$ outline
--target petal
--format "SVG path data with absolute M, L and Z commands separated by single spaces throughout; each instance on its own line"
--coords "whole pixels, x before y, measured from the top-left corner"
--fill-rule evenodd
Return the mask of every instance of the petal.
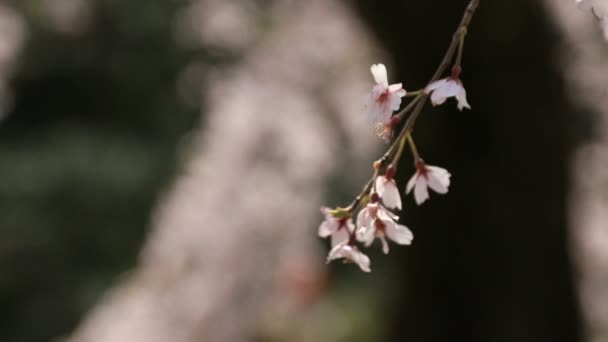
M 349 246 L 345 243 L 341 243 L 332 248 L 327 257 L 326 263 L 328 263 L 333 260 L 345 257 L 348 249 L 352 247 Z
M 402 83 L 397 83 L 388 86 L 388 89 L 390 93 L 394 93 L 402 90 L 404 91 L 406 90 L 402 89 Z
M 381 240 L 382 246 L 382 250 L 384 254 L 388 254 L 389 252 L 389 246 L 387 241 L 384 235 L 379 236 L 379 238 Z
M 406 96 L 407 93 L 405 89 L 401 89 L 399 90 L 394 93 L 400 97 L 402 97 Z
M 414 194 L 415 200 L 418 205 L 422 204 L 425 200 L 427 200 L 429 196 L 427 186 L 427 182 L 425 178 L 423 177 L 419 177 L 415 185 Z
M 418 177 L 419 177 L 419 173 L 417 171 L 410 179 L 407 184 L 406 189 L 406 194 L 409 194 L 414 187 L 415 184 Z
M 370 121 L 374 122 L 378 122 L 382 120 L 379 119 L 383 117 L 384 110 L 384 107 L 382 106 L 378 103 L 373 100 L 367 105 L 367 115 Z
M 385 191 L 385 186 L 387 182 L 387 180 L 385 176 L 377 176 L 375 182 L 375 189 L 379 196 L 382 198 L 383 195 Z
M 369 257 L 364 254 L 357 249 L 352 252 L 351 256 L 351 260 L 358 265 L 361 270 L 365 272 L 371 272 L 370 265 L 370 261 Z
M 389 93 L 389 98 L 387 99 L 389 108 L 391 109 L 391 117 L 392 115 L 392 111 L 395 111 L 399 109 L 402 101 L 400 96 L 399 96 L 395 93 Z
M 429 169 L 429 177 L 428 181 L 429 187 L 438 193 L 443 194 L 448 193 L 448 188 L 450 184 L 450 174 L 447 170 L 436 167 L 431 168 L 427 166 Z
M 339 223 L 337 219 L 331 215 L 329 208 L 325 207 L 319 208 L 324 216 L 324 221 L 320 225 L 318 229 L 318 235 L 323 238 L 327 237 L 333 233 L 339 228 Z
M 382 199 L 384 205 L 388 208 L 395 208 L 401 210 L 402 206 L 400 195 L 395 181 L 392 179 L 384 184 L 384 194 L 380 195 Z
M 440 181 L 445 184 L 449 185 L 451 175 L 447 170 L 440 167 L 430 165 L 426 165 L 429 174 L 431 174 Z
M 466 96 L 466 90 L 461 85 L 460 91 L 456 94 L 456 98 L 458 102 L 458 109 L 461 110 L 464 108 L 471 109 L 471 108 L 467 101 Z
M 346 225 L 347 231 L 350 233 L 354 231 L 355 229 L 355 225 L 352 220 L 353 219 L 349 219 L 348 221 L 347 219 Z
M 384 64 L 378 63 L 380 64 L 376 64 L 372 65 L 370 69 L 376 83 L 388 87 L 387 72 L 386 68 Z
M 442 94 L 443 93 L 438 90 L 435 90 L 431 95 L 430 100 L 431 98 L 431 102 L 434 106 L 443 104 L 446 101 L 447 97 Z
M 336 231 L 338 227 L 338 223 L 334 220 L 330 221 L 328 220 L 324 220 L 320 225 L 318 229 L 318 235 L 323 238 L 325 238 L 336 232 Z
M 413 237 L 413 233 L 406 226 L 395 223 L 391 224 L 392 225 L 387 225 L 386 232 L 387 236 L 396 243 L 403 245 L 408 245 L 412 243 Z
M 361 210 L 360 210 L 357 216 L 357 221 L 356 226 L 359 228 L 364 228 L 369 226 L 370 224 L 371 219 L 369 214 L 369 210 L 367 207 Z
M 345 229 L 340 229 L 333 233 L 331 237 L 331 242 L 332 248 L 338 245 L 338 244 L 345 243 L 349 241 L 350 236 L 349 232 Z
M 445 84 L 444 86 L 436 90 L 436 91 L 441 92 L 443 96 L 448 97 L 453 97 L 457 95 L 463 88 L 460 82 L 456 80 L 452 79 L 449 79 Z
M 363 243 L 366 247 L 372 244 L 375 237 L 375 228 L 373 227 L 367 227 L 362 229 L 357 232 L 357 240 Z
M 427 94 L 443 86 L 447 81 L 447 79 L 445 78 L 437 81 L 433 82 L 426 87 L 425 89 L 425 93 L 427 93 Z

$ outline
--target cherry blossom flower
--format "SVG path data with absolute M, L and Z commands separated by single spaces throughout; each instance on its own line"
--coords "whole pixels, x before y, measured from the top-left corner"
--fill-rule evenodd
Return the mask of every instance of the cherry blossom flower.
M 393 177 L 395 172 L 393 167 L 388 167 L 384 176 L 378 176 L 375 181 L 375 189 L 379 196 L 382 200 L 383 204 L 388 208 L 401 210 L 402 204 L 398 188 L 396 182 Z
M 406 226 L 396 223 L 398 217 L 376 202 L 372 201 L 363 209 L 359 213 L 357 219 L 357 225 L 359 229 L 357 232 L 357 239 L 362 242 L 366 247 L 371 245 L 376 237 L 381 240 L 382 245 L 382 249 L 385 254 L 389 254 L 389 246 L 386 239 L 387 237 L 398 244 L 405 245 L 410 245 L 413 239 L 413 234 Z
M 448 188 L 450 184 L 450 173 L 445 169 L 436 166 L 426 165 L 420 158 L 416 163 L 416 172 L 408 182 L 406 189 L 408 195 L 414 188 L 414 195 L 416 203 L 419 205 L 426 201 L 429 197 L 428 189 L 429 187 L 439 194 L 444 194 L 448 192 Z
M 331 242 L 332 248 L 339 244 L 343 242 L 348 242 L 350 234 L 354 231 L 355 227 L 350 216 L 339 218 L 334 217 L 331 212 L 331 209 L 322 206 L 321 211 L 325 217 L 324 221 L 320 225 L 318 229 L 318 235 L 323 238 L 331 237 Z
M 371 93 L 368 98 L 367 105 L 368 115 L 373 122 L 378 123 L 387 123 L 391 118 L 393 111 L 398 110 L 401 104 L 401 97 L 406 96 L 406 91 L 402 88 L 402 84 L 400 83 L 389 85 L 388 82 L 386 67 L 382 64 L 373 64 L 370 69 L 375 80 L 376 84 L 373 88 Z
M 367 272 L 371 272 L 370 265 L 370 261 L 369 257 L 361 252 L 358 247 L 348 242 L 339 243 L 339 244 L 332 248 L 327 258 L 327 263 L 331 262 L 330 261 L 342 258 L 345 259 L 345 262 L 351 262 L 357 264 L 362 271 Z
M 433 82 L 426 87 L 424 92 L 432 94 L 430 98 L 433 105 L 441 105 L 450 97 L 455 97 L 457 101 L 457 106 L 460 111 L 464 108 L 471 109 L 471 108 L 466 99 L 466 91 L 459 77 L 461 71 L 461 67 L 455 67 L 452 72 L 452 75 L 446 78 Z

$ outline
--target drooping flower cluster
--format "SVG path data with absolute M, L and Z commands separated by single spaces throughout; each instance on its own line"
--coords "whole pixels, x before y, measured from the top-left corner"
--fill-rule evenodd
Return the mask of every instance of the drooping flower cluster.
M 388 255 L 389 249 L 388 239 L 399 245 L 410 245 L 413 240 L 413 232 L 404 225 L 398 223 L 400 217 L 389 210 L 402 210 L 401 191 L 395 179 L 396 165 L 399 160 L 402 150 L 400 150 L 388 166 L 383 166 L 384 159 L 375 164 L 376 171 L 375 176 L 355 205 L 347 208 L 330 209 L 323 207 L 321 210 L 325 218 L 319 227 L 318 233 L 321 238 L 331 238 L 331 250 L 327 258 L 328 263 L 336 258 L 357 264 L 365 272 L 371 272 L 369 257 L 363 253 L 357 243 L 361 244 L 365 247 L 370 247 L 375 239 L 380 240 L 383 252 Z M 376 83 L 368 97 L 367 105 L 368 114 L 376 128 L 380 127 L 384 130 L 381 136 L 385 138 L 392 136 L 393 127 L 402 116 L 393 113 L 400 108 L 402 99 L 407 93 L 402 87 L 401 83 L 389 85 L 385 65 L 376 63 L 370 68 Z M 441 167 L 428 165 L 419 157 L 410 133 L 408 136 L 414 155 L 416 170 L 403 190 L 409 194 L 413 189 L 415 202 L 420 205 L 429 198 L 429 188 L 440 194 L 447 194 L 450 183 L 450 173 Z M 466 98 L 466 92 L 459 77 L 460 66 L 453 68 L 451 76 L 433 82 L 418 92 L 419 96 L 429 96 L 434 106 L 442 104 L 450 97 L 455 97 L 459 109 L 470 108 Z M 356 225 L 353 221 L 354 211 L 360 206 L 356 219 Z
M 408 194 L 412 192 L 415 202 L 420 205 L 429 199 L 429 188 L 439 194 L 446 194 L 450 185 L 450 172 L 440 167 L 426 164 L 420 156 L 412 135 L 414 124 L 428 99 L 435 106 L 443 104 L 450 97 L 455 98 L 459 110 L 471 108 L 460 76 L 462 71 L 461 62 L 464 41 L 468 25 L 478 5 L 479 0 L 471 0 L 443 60 L 431 81 L 422 89 L 408 92 L 403 88 L 402 83 L 389 84 L 386 68 L 383 64 L 374 64 L 370 68 L 375 84 L 367 98 L 367 112 L 377 135 L 392 143 L 383 156 L 373 163 L 374 175 L 353 202 L 345 208 L 321 208 L 322 213 L 325 217 L 318 230 L 319 237 L 331 239 L 331 249 L 327 257 L 327 262 L 338 259 L 358 265 L 361 271 L 371 272 L 369 257 L 361 251 L 361 247 L 370 247 L 377 238 L 385 254 L 389 253 L 389 240 L 399 245 L 410 245 L 414 237 L 411 230 L 400 222 L 400 217 L 393 211 L 401 211 L 403 207 L 401 192 Z M 415 171 L 405 186 L 400 186 L 395 178 L 398 165 L 406 145 L 410 146 L 415 167 Z M 454 60 L 450 76 L 439 80 L 439 76 L 444 73 L 452 60 Z M 412 99 L 400 110 L 403 99 Z M 397 126 L 401 127 L 399 133 L 395 135 Z

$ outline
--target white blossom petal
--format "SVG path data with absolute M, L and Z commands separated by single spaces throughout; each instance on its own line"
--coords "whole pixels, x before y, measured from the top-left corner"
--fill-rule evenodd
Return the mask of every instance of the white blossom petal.
M 337 219 L 331 215 L 329 208 L 321 207 L 321 211 L 325 217 L 323 222 L 320 225 L 318 229 L 318 235 L 323 238 L 325 238 L 337 231 L 339 227 L 339 223 Z
M 357 233 L 357 240 L 361 242 L 367 247 L 371 245 L 372 244 L 375 237 L 375 228 L 373 227 L 362 227 Z
M 419 205 L 426 201 L 429 197 L 426 178 L 422 176 L 421 176 L 417 179 L 414 190 L 414 195 L 416 203 Z
M 384 254 L 388 254 L 390 249 L 389 250 L 389 245 L 384 235 L 383 234 L 379 236 L 379 238 L 381 242 L 382 246 L 382 250 Z
M 396 208 L 401 210 L 402 206 L 399 190 L 394 179 L 389 180 L 384 176 L 378 176 L 375 183 L 378 194 L 382 200 L 383 204 L 388 208 Z
M 457 108 L 462 111 L 463 108 L 472 109 L 467 101 L 466 94 L 466 90 L 463 88 L 465 87 L 460 87 L 460 89 L 458 93 L 456 94 L 456 98 L 458 103 Z
M 434 91 L 430 96 L 431 102 L 434 106 L 443 104 L 447 99 L 447 97 L 442 94 L 442 93 L 438 91 Z
M 377 217 L 381 219 L 382 220 L 390 220 L 397 221 L 399 218 L 399 216 L 390 211 L 384 207 L 380 205 L 378 205 L 379 209 L 377 215 Z
M 425 89 L 425 93 L 427 93 L 427 94 L 443 86 L 447 81 L 447 80 L 448 79 L 444 78 L 431 83 Z
M 360 210 L 357 216 L 357 221 L 356 225 L 359 229 L 363 228 L 370 227 L 373 219 L 372 218 L 369 212 L 369 211 L 368 207 L 364 208 L 364 209 Z
M 402 87 L 402 83 L 397 83 L 388 86 L 388 91 L 391 93 L 396 93 L 401 91 L 405 91 Z
M 438 193 L 443 194 L 448 193 L 448 188 L 450 184 L 450 173 L 446 170 L 442 168 L 434 166 L 427 166 L 428 172 L 428 181 L 429 187 Z
M 374 79 L 376 83 L 382 85 L 386 87 L 388 87 L 388 83 L 387 72 L 386 68 L 384 64 L 378 63 L 380 64 L 376 64 L 372 65 L 370 69 Z
M 329 236 L 334 233 L 337 229 L 337 224 L 334 220 L 334 222 L 323 221 L 320 225 L 318 229 L 318 235 L 323 238 L 325 238 Z
M 350 233 L 344 228 L 337 230 L 336 232 L 331 235 L 331 244 L 332 248 L 341 243 L 345 243 L 349 241 L 350 235 Z
M 463 88 L 461 83 L 459 81 L 452 79 L 448 79 L 448 80 L 442 88 L 436 90 L 438 91 L 442 91 L 445 97 L 455 97 L 461 90 Z
M 395 93 L 389 93 L 388 102 L 388 106 L 390 110 L 389 120 L 392 115 L 392 112 L 398 110 L 400 107 L 402 101 L 400 96 L 399 96 Z
M 358 250 L 356 250 L 356 251 L 352 253 L 351 260 L 359 266 L 362 271 L 367 272 L 371 272 L 370 265 L 370 261 L 369 257 Z
M 331 261 L 336 259 L 343 258 L 350 261 L 355 263 L 359 266 L 362 271 L 367 272 L 371 272 L 370 265 L 370 260 L 366 255 L 359 251 L 357 247 L 343 243 L 334 247 L 330 252 L 327 258 L 327 264 Z
M 386 226 L 386 233 L 389 238 L 393 241 L 398 244 L 405 245 L 410 245 L 413 239 L 413 233 L 406 226 L 395 223 Z
M 409 194 L 414 187 L 416 183 L 418 176 L 419 178 L 419 174 L 417 171 L 409 180 L 406 186 L 406 194 Z

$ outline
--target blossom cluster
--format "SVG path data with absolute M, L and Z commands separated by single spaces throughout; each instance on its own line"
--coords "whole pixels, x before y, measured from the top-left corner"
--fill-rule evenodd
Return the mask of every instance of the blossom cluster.
M 366 101 L 368 116 L 377 135 L 391 143 L 384 155 L 373 163 L 374 173 L 361 192 L 350 205 L 333 209 L 322 207 L 321 211 L 325 217 L 318 230 L 319 237 L 331 239 L 331 249 L 327 258 L 327 262 L 338 259 L 358 265 L 360 269 L 366 272 L 371 272 L 369 257 L 361 251 L 360 246 L 370 247 L 377 238 L 381 243 L 384 254 L 389 254 L 389 240 L 400 245 L 410 245 L 414 237 L 412 231 L 404 225 L 399 223 L 399 217 L 394 213 L 403 209 L 400 187 L 395 178 L 398 166 L 406 145 L 410 147 L 414 161 L 415 171 L 404 188 L 406 194 L 413 193 L 414 200 L 419 206 L 429 199 L 429 188 L 440 194 L 446 194 L 450 185 L 450 173 L 444 168 L 425 164 L 414 142 L 412 132 L 417 119 L 428 99 L 435 106 L 444 104 L 448 98 L 455 98 L 459 110 L 470 109 L 465 89 L 461 80 L 463 48 L 469 24 L 479 4 L 479 0 L 470 0 L 461 20 L 442 61 L 426 87 L 409 92 L 404 89 L 403 83 L 389 84 L 386 66 L 382 64 L 373 64 L 370 69 L 375 83 Z M 451 74 L 447 77 L 439 79 L 452 62 Z M 408 98 L 412 99 L 401 109 L 401 103 Z M 400 132 L 394 135 L 398 127 Z
M 369 247 L 376 239 L 380 240 L 384 254 L 390 253 L 388 239 L 399 245 L 410 245 L 414 237 L 412 231 L 404 225 L 399 223 L 399 217 L 393 212 L 402 210 L 401 191 L 395 179 L 396 169 L 406 141 L 411 145 L 415 163 L 415 171 L 403 189 L 406 194 L 412 193 L 415 201 L 419 206 L 429 198 L 429 188 L 440 194 L 447 194 L 450 183 L 450 174 L 447 170 L 437 166 L 427 165 L 419 155 L 410 132 L 405 132 L 398 139 L 395 149 L 391 148 L 385 158 L 374 163 L 375 175 L 363 192 L 352 205 L 346 208 L 320 208 L 325 218 L 318 230 L 319 237 L 331 239 L 331 249 L 327 258 L 328 262 L 339 258 L 357 264 L 362 271 L 371 272 L 369 257 L 362 252 L 359 246 Z M 367 98 L 367 113 L 378 135 L 387 140 L 392 137 L 394 128 L 412 106 L 408 106 L 398 113 L 403 99 L 409 94 L 403 87 L 402 83 L 389 84 L 386 67 L 382 64 L 373 64 L 371 70 L 375 84 Z M 416 97 L 409 104 L 414 104 L 423 97 L 429 97 L 432 105 L 442 105 L 450 96 L 456 99 L 458 109 L 471 108 L 466 98 L 466 92 L 460 79 L 461 67 L 457 64 L 449 77 L 434 81 L 423 89 L 414 92 Z M 390 164 L 384 163 L 391 157 Z

